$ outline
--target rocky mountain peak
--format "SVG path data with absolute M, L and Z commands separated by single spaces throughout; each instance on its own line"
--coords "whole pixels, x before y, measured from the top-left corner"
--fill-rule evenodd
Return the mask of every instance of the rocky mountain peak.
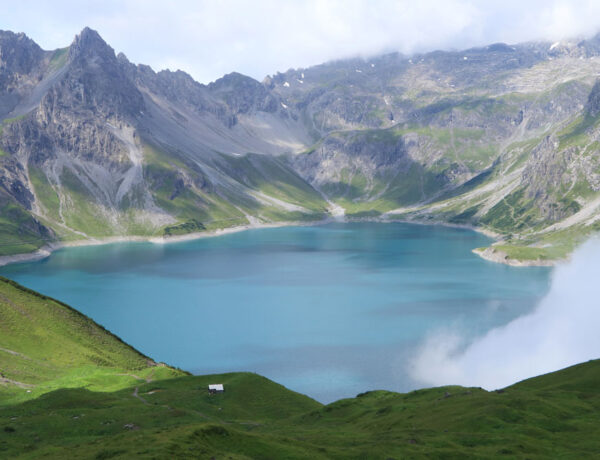
M 223 100 L 232 108 L 235 113 L 247 113 L 253 110 L 269 112 L 275 112 L 278 108 L 277 99 L 268 90 L 263 84 L 257 81 L 252 78 L 236 72 L 232 72 L 213 82 L 208 85 L 208 89 L 216 96 Z
M 69 49 L 69 69 L 62 81 L 52 89 L 44 100 L 44 106 L 53 105 L 56 98 L 60 99 L 65 107 L 72 107 L 78 111 L 89 110 L 89 116 L 126 117 L 135 117 L 144 107 L 142 96 L 128 77 L 127 72 L 126 59 L 117 59 L 114 51 L 102 38 L 96 31 L 86 27 L 76 36 Z
M 0 31 L 0 71 L 5 71 L 23 74 L 30 73 L 33 67 L 43 58 L 44 52 L 37 44 L 23 33 L 15 33 L 8 31 Z
M 209 87 L 214 90 L 224 89 L 225 88 L 230 89 L 234 87 L 245 87 L 249 88 L 261 86 L 262 84 L 252 78 L 242 74 L 238 72 L 232 72 L 227 74 L 213 82 L 209 84 Z
M 175 71 L 167 70 L 162 70 L 156 73 L 148 66 L 138 66 L 139 73 L 146 76 L 146 84 L 153 86 L 158 90 L 173 100 L 187 101 L 193 104 L 198 104 L 204 108 L 204 104 L 197 99 L 202 95 L 201 99 L 205 97 L 206 90 L 205 86 L 195 81 L 190 75 L 183 71 L 179 70 Z
M 123 52 L 119 52 L 117 56 L 118 61 L 124 63 L 130 63 L 130 62 L 127 57 Z
M 172 71 L 167 69 L 168 70 L 162 70 L 157 73 L 159 78 L 165 81 L 170 81 L 174 84 L 188 86 L 204 86 L 194 80 L 189 74 L 181 70 Z
M 99 58 L 105 61 L 114 61 L 116 58 L 114 51 L 102 38 L 97 31 L 86 27 L 76 36 L 69 49 L 69 55 L 72 61 L 79 58 L 87 59 L 92 58 Z
M 491 52 L 503 52 L 512 53 L 516 52 L 516 48 L 508 45 L 508 44 L 500 42 L 486 46 L 487 50 Z

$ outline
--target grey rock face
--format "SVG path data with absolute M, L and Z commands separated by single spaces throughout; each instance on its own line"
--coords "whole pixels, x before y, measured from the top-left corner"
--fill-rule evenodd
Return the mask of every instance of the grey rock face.
M 128 79 L 112 48 L 108 46 L 96 32 L 86 28 L 77 36 L 69 49 L 69 69 L 63 80 L 53 88 L 54 99 L 60 99 L 64 108 L 81 113 L 90 110 L 94 111 L 96 117 L 105 118 L 124 118 L 128 117 L 135 118 L 144 107 L 143 98 L 136 86 Z
M 117 166 L 128 161 L 123 144 L 107 128 L 108 119 L 114 122 L 131 122 L 143 108 L 143 98 L 135 86 L 127 79 L 112 50 L 96 32 L 86 28 L 74 41 L 69 50 L 67 69 L 62 78 L 49 88 L 35 111 L 27 115 L 21 120 L 4 127 L 4 145 L 8 151 L 26 156 L 34 163 L 40 164 L 60 151 L 87 159 L 91 159 Z
M 9 113 L 17 104 L 20 98 L 30 90 L 39 81 L 41 74 L 40 68 L 46 55 L 37 44 L 23 34 L 16 34 L 6 31 L 0 31 L 0 118 Z
M 165 70 L 155 73 L 150 67 L 142 65 L 134 66 L 127 63 L 126 66 L 130 68 L 130 76 L 139 86 L 154 94 L 158 94 L 181 107 L 185 107 L 197 114 L 204 114 L 208 113 L 213 115 L 223 122 L 226 126 L 231 127 L 234 123 L 234 116 L 226 106 L 212 96 L 206 86 L 197 82 L 188 74 L 179 70 L 175 72 Z
M 216 214 L 237 223 L 303 208 L 304 201 L 319 202 L 319 194 L 362 212 L 382 212 L 404 207 L 435 209 L 454 206 L 448 215 L 473 207 L 472 219 L 483 218 L 498 203 L 518 192 L 521 205 L 536 208 L 536 225 L 546 225 L 575 215 L 600 188 L 597 117 L 600 112 L 600 90 L 595 79 L 600 70 L 598 37 L 580 42 L 501 44 L 455 52 L 435 52 L 409 57 L 394 53 L 368 59 L 351 59 L 275 74 L 260 82 L 235 72 L 204 86 L 183 71 L 159 71 L 130 63 L 123 54 L 117 55 L 94 30 L 85 28 L 67 50 L 44 51 L 24 35 L 0 31 L 0 115 L 2 122 L 0 136 L 0 188 L 4 200 L 11 200 L 27 212 L 64 231 L 85 234 L 88 219 L 103 227 L 102 234 L 159 233 L 161 228 L 191 221 L 212 222 Z M 277 188 L 276 197 L 264 197 L 265 184 Z M 284 195 L 291 184 L 295 187 L 292 194 Z
M 33 195 L 26 186 L 27 180 L 26 174 L 21 164 L 13 158 L 11 158 L 4 161 L 0 173 L 0 187 L 5 191 L 7 195 L 12 197 L 27 210 L 31 210 L 34 199 Z
M 224 101 L 231 111 L 236 115 L 242 113 L 246 114 L 252 111 L 259 111 L 273 113 L 281 108 L 276 97 L 271 93 L 267 89 L 264 85 L 251 78 L 238 73 L 230 73 L 208 85 L 209 91 L 218 98 Z
M 587 103 L 585 108 L 586 110 L 586 114 L 591 117 L 597 117 L 600 113 L 600 80 L 597 80 L 592 89 L 588 97 Z
M 565 151 L 559 151 L 559 140 L 554 136 L 548 136 L 533 149 L 529 160 L 523 172 L 523 182 L 526 186 L 526 196 L 536 202 L 539 209 L 545 218 L 554 222 L 566 217 L 566 211 L 557 207 L 557 198 L 555 192 L 570 181 L 565 177 L 569 164 L 573 162 L 574 149 L 569 149 Z
M 12 76 L 26 75 L 32 73 L 39 65 L 45 54 L 40 47 L 23 33 L 16 34 L 8 31 L 0 31 L 0 74 L 2 79 L 0 83 L 4 87 L 8 82 L 8 78 Z

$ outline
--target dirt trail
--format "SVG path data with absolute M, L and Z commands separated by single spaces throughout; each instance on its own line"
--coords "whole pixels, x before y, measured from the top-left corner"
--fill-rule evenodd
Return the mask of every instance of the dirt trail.
M 137 398 L 145 404 L 148 405 L 150 405 L 150 403 L 145 399 L 138 394 L 139 389 L 140 388 L 136 386 L 132 395 L 133 397 Z
M 1 347 L 0 346 L 0 351 L 16 356 L 18 356 L 22 358 L 27 360 L 31 360 L 31 358 L 21 353 L 8 349 Z
M 29 384 L 28 384 L 10 379 L 0 376 L 0 384 L 5 385 L 14 385 L 24 389 L 30 389 L 35 387 L 35 385 Z

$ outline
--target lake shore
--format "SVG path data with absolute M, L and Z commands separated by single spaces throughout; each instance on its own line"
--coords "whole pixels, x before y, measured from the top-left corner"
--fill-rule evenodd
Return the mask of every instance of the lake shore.
M 382 218 L 378 217 L 349 219 L 338 216 L 333 216 L 322 220 L 306 222 L 296 221 L 290 221 L 263 223 L 255 223 L 202 232 L 197 232 L 167 237 L 155 236 L 146 237 L 142 236 L 120 236 L 51 243 L 33 252 L 29 253 L 0 256 L 0 266 L 18 263 L 38 261 L 48 257 L 55 251 L 63 248 L 133 242 L 148 242 L 156 244 L 167 244 L 220 236 L 255 229 L 275 228 L 290 226 L 308 226 L 323 225 L 331 223 L 356 222 L 401 223 L 466 229 L 480 233 L 496 240 L 500 239 L 500 234 L 487 229 L 466 224 L 454 224 L 441 221 L 428 222 L 404 219 Z M 486 260 L 512 266 L 553 266 L 560 261 L 550 260 L 524 260 L 512 259 L 502 252 L 495 250 L 491 246 L 483 249 L 478 248 L 473 249 L 473 253 Z
M 535 260 L 522 260 L 510 258 L 504 251 L 498 250 L 492 246 L 485 248 L 476 248 L 471 251 L 484 259 L 492 262 L 506 264 L 515 267 L 549 266 L 553 266 L 560 262 L 559 260 L 543 260 L 539 259 Z
M 321 225 L 338 221 L 334 219 L 324 219 L 326 220 L 307 222 L 286 222 L 256 223 L 237 226 L 203 232 L 197 232 L 181 235 L 167 237 L 153 236 L 148 237 L 140 236 L 120 236 L 90 239 L 62 242 L 55 242 L 48 244 L 33 252 L 28 253 L 0 256 L 0 266 L 16 263 L 31 262 L 40 260 L 48 257 L 55 251 L 63 248 L 101 245 L 118 243 L 137 242 L 149 242 L 155 244 L 166 244 L 182 242 L 205 238 L 215 237 L 254 229 L 258 229 L 275 228 L 289 226 L 306 226 Z
M 426 222 L 403 219 L 389 219 L 383 220 L 381 219 L 373 221 L 384 222 L 389 222 L 408 223 L 422 225 L 437 225 L 452 228 L 461 228 L 471 230 L 477 232 L 494 239 L 496 243 L 484 248 L 474 248 L 472 252 L 482 258 L 491 262 L 517 267 L 551 267 L 565 260 L 558 259 L 548 259 L 544 260 L 538 259 L 528 259 L 524 260 L 511 258 L 504 252 L 494 248 L 494 245 L 501 242 L 502 235 L 486 228 L 465 224 L 456 224 L 440 221 L 430 221 Z

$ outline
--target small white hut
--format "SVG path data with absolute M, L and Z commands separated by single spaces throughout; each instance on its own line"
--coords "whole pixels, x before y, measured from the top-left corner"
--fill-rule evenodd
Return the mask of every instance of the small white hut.
M 208 386 L 208 390 L 210 394 L 223 393 L 224 391 L 224 385 L 222 384 L 209 384 Z

